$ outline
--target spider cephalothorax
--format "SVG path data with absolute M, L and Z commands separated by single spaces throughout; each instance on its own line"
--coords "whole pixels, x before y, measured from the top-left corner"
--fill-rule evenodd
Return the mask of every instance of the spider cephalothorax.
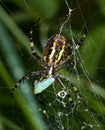
M 35 94 L 41 93 L 43 91 L 55 81 L 56 81 L 61 85 L 62 89 L 62 91 L 60 91 L 58 95 L 63 97 L 67 95 L 69 101 L 72 102 L 73 102 L 72 99 L 65 86 L 61 81 L 60 79 L 67 81 L 75 92 L 77 93 L 77 97 L 78 99 L 82 99 L 81 95 L 78 90 L 75 86 L 74 84 L 69 78 L 62 75 L 56 72 L 60 69 L 66 64 L 68 60 L 72 60 L 69 58 L 72 57 L 74 53 L 74 51 L 76 52 L 78 50 L 85 38 L 86 37 L 87 29 L 86 29 L 84 33 L 81 38 L 80 38 L 75 46 L 74 50 L 70 51 L 68 56 L 67 54 L 67 49 L 69 46 L 67 42 L 67 41 L 66 37 L 60 34 L 53 35 L 48 41 L 44 49 L 43 56 L 43 58 L 40 57 L 36 52 L 34 47 L 33 38 L 33 33 L 34 32 L 30 31 L 30 45 L 32 53 L 34 57 L 35 58 L 31 58 L 32 60 L 33 61 L 39 64 L 39 65 L 43 64 L 43 69 L 41 71 L 31 72 L 28 74 L 24 76 L 20 79 L 18 81 L 12 89 L 11 91 L 12 93 L 13 94 L 15 90 L 20 84 L 22 81 L 27 80 L 31 78 L 33 78 L 37 76 L 41 76 L 40 81 L 36 83 L 35 84 L 35 91 L 34 89 Z

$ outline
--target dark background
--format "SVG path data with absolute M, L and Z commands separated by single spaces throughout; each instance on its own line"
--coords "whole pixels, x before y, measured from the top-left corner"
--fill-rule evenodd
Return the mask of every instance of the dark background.
M 67 18 L 68 10 L 67 6 L 64 0 L 28 0 L 24 1 L 18 0 L 1 0 L 0 3 L 0 130 L 23 130 L 30 129 L 34 130 L 51 129 L 53 126 L 55 130 L 61 129 L 57 123 L 52 123 L 57 111 L 59 110 L 55 102 L 55 106 L 51 106 L 55 109 L 54 115 L 47 105 L 47 103 L 52 102 L 55 98 L 51 92 L 50 88 L 49 89 L 50 93 L 46 91 L 41 95 L 37 96 L 33 95 L 33 89 L 32 85 L 33 81 L 27 82 L 21 85 L 20 89 L 17 90 L 13 98 L 11 96 L 10 90 L 14 85 L 18 79 L 29 72 L 34 71 L 41 70 L 41 67 L 35 63 L 31 62 L 21 55 L 21 50 L 24 50 L 25 55 L 31 55 L 29 44 L 29 34 L 30 28 L 34 28 L 34 34 L 35 48 L 38 53 L 42 56 L 43 48 L 45 45 L 48 38 L 53 35 L 59 32 L 62 25 Z M 68 42 L 72 44 L 71 35 L 71 30 L 76 40 L 76 42 L 81 35 L 84 28 L 87 22 L 89 23 L 88 27 L 88 33 L 86 39 L 84 43 L 80 49 L 80 59 L 82 56 L 83 62 L 79 61 L 80 65 L 78 65 L 78 73 L 72 72 L 65 70 L 61 72 L 66 75 L 76 77 L 73 78 L 76 85 L 80 84 L 80 89 L 83 94 L 83 96 L 86 100 L 92 113 L 93 117 L 95 121 L 91 120 L 89 116 L 85 112 L 85 114 L 80 111 L 80 117 L 74 114 L 74 118 L 69 118 L 68 128 L 65 119 L 62 120 L 62 125 L 65 126 L 65 130 L 69 129 L 74 130 L 78 130 L 82 129 L 83 121 L 89 121 L 94 127 L 90 129 L 97 130 L 105 130 L 105 92 L 104 88 L 105 80 L 105 61 L 104 57 L 105 53 L 105 2 L 102 0 L 68 0 L 69 7 L 74 10 L 68 23 L 66 23 L 62 31 L 62 34 L 67 36 Z M 38 109 L 39 107 L 43 110 L 47 110 L 48 113 L 43 116 Z M 81 70 L 81 63 L 84 66 Z M 79 81 L 76 80 L 79 76 Z M 91 128 L 86 127 L 87 130 Z M 69 70 L 73 70 L 70 67 Z M 45 122 L 41 121 L 45 119 Z M 35 102 L 37 98 L 37 103 Z M 51 93 L 51 97 L 49 94 Z M 46 122 L 49 119 L 47 123 Z

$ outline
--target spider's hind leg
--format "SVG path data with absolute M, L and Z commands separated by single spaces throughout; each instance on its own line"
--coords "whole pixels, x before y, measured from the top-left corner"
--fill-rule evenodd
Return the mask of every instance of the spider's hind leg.
M 43 59 L 39 56 L 35 50 L 33 39 L 33 31 L 31 29 L 29 36 L 30 42 L 30 46 L 32 54 L 34 57 L 36 61 L 37 59 L 37 63 L 39 60 L 39 62 L 43 62 Z
M 75 50 L 78 50 L 84 41 L 87 35 L 87 30 L 88 32 L 87 28 L 88 24 L 87 23 L 85 30 L 84 28 L 84 32 L 83 33 L 81 38 L 80 36 L 80 38 L 76 44 Z

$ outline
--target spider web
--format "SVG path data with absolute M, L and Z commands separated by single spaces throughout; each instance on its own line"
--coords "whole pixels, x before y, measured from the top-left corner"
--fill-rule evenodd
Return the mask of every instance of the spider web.
M 74 98 L 76 100 L 75 102 L 75 106 L 74 108 L 70 108 L 70 104 L 69 104 L 67 99 L 59 99 L 58 94 L 60 90 L 58 85 L 55 82 L 53 85 L 53 89 L 50 90 L 50 88 L 46 90 L 47 91 L 36 97 L 39 99 L 40 108 L 39 106 L 39 111 L 42 112 L 42 113 L 47 124 L 49 129 L 67 129 L 65 130 L 80 129 L 102 129 L 101 126 L 102 125 L 98 122 L 98 118 L 101 118 L 102 123 L 104 120 L 104 116 L 91 110 L 90 104 L 88 104 L 89 100 L 88 98 L 89 92 L 88 94 L 86 89 L 82 93 L 84 98 L 85 98 L 87 104 L 88 105 L 84 107 L 82 103 L 77 101 L 76 99 Z M 71 42 L 73 43 L 72 48 L 73 49 L 76 43 L 75 40 L 75 36 L 73 33 L 71 25 L 72 19 L 73 11 L 75 11 L 75 8 L 70 8 L 68 2 L 65 0 L 65 4 L 67 7 L 68 12 L 66 15 L 64 22 L 60 25 L 59 29 L 59 33 L 61 33 L 65 32 L 65 29 L 67 32 L 65 33 L 69 33 L 69 34 L 71 38 Z M 72 69 L 73 69 L 77 76 L 76 77 L 77 81 L 79 79 L 80 81 L 80 77 L 85 77 L 89 83 L 92 88 L 94 88 L 94 86 L 91 81 L 89 77 L 85 67 L 82 61 L 82 58 L 80 54 L 79 55 L 79 60 L 81 61 L 80 65 L 83 71 L 83 75 L 80 75 L 78 71 L 77 64 L 77 55 L 75 54 L 73 59 L 75 64 L 74 65 Z M 85 19 L 82 13 L 80 6 L 79 1 L 77 1 L 78 7 L 84 23 L 84 25 L 89 21 L 85 21 Z M 75 97 L 73 92 L 72 92 L 70 87 L 68 85 L 68 90 L 71 94 L 74 97 Z M 93 94 L 95 98 L 97 102 L 98 100 L 98 98 L 96 94 L 94 92 Z M 87 116 L 89 118 L 85 118 L 83 115 Z M 69 75 L 68 77 L 72 78 L 73 77 Z M 69 27 L 68 31 L 66 30 L 67 28 L 68 27 Z M 76 85 L 79 86 L 79 83 Z M 51 24 L 49 28 L 52 26 Z M 68 72 L 64 72 L 65 74 Z M 67 85 L 68 84 L 64 83 L 65 84 Z M 71 4 L 72 6 L 72 1 Z M 50 98 L 49 96 L 50 94 Z M 68 25 L 69 23 L 69 26 Z M 84 92 L 85 91 L 87 92 Z
M 81 86 L 80 79 L 85 77 L 87 81 L 90 85 L 89 86 L 93 89 L 93 93 L 91 95 L 86 88 L 86 90 L 85 90 L 82 85 L 82 89 L 78 88 L 86 102 L 87 105 L 85 107 L 84 104 L 83 105 L 82 101 L 78 101 L 75 97 L 75 95 L 72 91 L 69 85 L 66 84 L 66 82 L 62 81 L 65 86 L 65 83 L 68 90 L 72 96 L 74 100 L 75 105 L 72 109 L 70 106 L 66 97 L 60 99 L 58 96 L 59 91 L 60 91 L 59 87 L 60 86 L 55 83 L 53 84 L 53 88 L 49 88 L 43 93 L 38 96 L 37 97 L 40 105 L 39 110 L 42 113 L 45 120 L 49 129 L 71 130 L 75 129 L 82 130 L 88 130 L 93 129 L 91 130 L 98 129 L 104 129 L 104 125 L 100 124 L 103 123 L 105 119 L 103 115 L 102 114 L 95 111 L 93 106 L 92 108 L 90 105 L 96 105 L 88 102 L 92 98 L 97 101 L 95 103 L 103 104 L 102 103 L 100 99 L 95 92 L 95 86 L 92 82 L 87 71 L 82 59 L 81 55 L 78 51 L 78 54 L 75 53 L 73 58 L 74 64 L 71 72 L 71 66 L 68 67 L 69 71 L 76 75 L 76 80 L 73 81 L 77 82 L 77 86 Z M 71 39 L 72 44 L 72 48 L 73 50 L 76 44 L 75 39 L 79 40 L 78 39 L 73 33 L 72 27 L 71 27 L 73 11 L 74 13 L 76 9 L 74 8 L 70 8 L 67 0 L 65 0 L 65 4 L 67 7 L 68 12 L 66 15 L 64 22 L 60 25 L 59 29 L 59 33 L 61 33 L 65 32 L 69 34 Z M 82 12 L 79 1 L 77 1 L 78 9 L 79 7 L 80 14 L 82 18 L 84 23 L 84 28 L 85 26 L 87 21 L 85 19 Z M 79 71 L 77 65 L 78 59 L 81 68 L 83 72 L 83 74 L 79 74 Z M 72 76 L 65 70 L 63 73 L 67 75 L 73 80 Z M 72 3 L 72 1 L 70 5 L 71 7 Z M 69 28 L 68 30 L 66 29 Z M 88 97 L 90 96 L 91 98 Z M 101 105 L 100 108 L 101 110 Z
M 101 91 L 103 90 L 99 89 L 100 86 L 94 81 L 91 73 L 92 72 L 87 69 L 87 62 L 89 57 L 94 57 L 93 53 L 92 52 L 90 42 L 84 42 L 83 45 L 84 46 L 81 52 L 75 52 L 73 59 L 74 64 L 70 64 L 68 63 L 66 68 L 60 71 L 62 74 L 70 78 L 76 85 L 76 86 L 82 95 L 84 101 L 85 101 L 86 105 L 81 101 L 78 100 L 75 93 L 71 88 L 68 83 L 64 82 L 66 81 L 61 81 L 67 89 L 73 99 L 75 105 L 72 108 L 69 102 L 67 97 L 61 98 L 57 95 L 61 90 L 60 85 L 55 82 L 54 83 L 51 87 L 47 88 L 44 92 L 38 95 L 36 95 L 32 96 L 33 100 L 37 99 L 38 106 L 38 110 L 44 120 L 46 125 L 49 130 L 99 130 L 104 130 L 105 126 L 105 121 L 104 110 L 102 109 L 105 109 L 104 105 L 104 99 L 105 99 L 103 95 L 101 95 Z M 75 45 L 78 40 L 82 35 L 83 28 L 85 28 L 87 22 L 95 17 L 98 13 L 98 11 L 92 14 L 94 14 L 95 15 L 90 17 L 86 20 L 84 13 L 82 9 L 82 5 L 86 3 L 90 3 L 87 0 L 83 1 L 76 0 L 75 2 L 72 0 L 70 2 L 66 0 L 64 0 L 64 4 L 66 7 L 65 15 L 61 18 L 57 18 L 51 22 L 49 23 L 48 30 L 55 33 L 59 33 L 64 35 L 67 36 L 68 41 L 70 44 L 71 49 L 74 50 Z M 17 109 L 13 107 L 13 113 L 16 117 L 17 122 L 19 122 L 24 130 L 26 128 L 32 129 L 29 125 L 25 126 L 25 124 L 21 122 L 21 114 L 20 110 L 14 110 Z M 78 32 L 75 27 L 79 22 L 74 22 L 73 18 L 76 14 L 79 10 L 79 16 L 81 17 L 83 24 L 80 28 L 79 34 L 78 36 Z M 89 34 L 89 30 L 87 35 L 89 35 L 86 40 L 89 41 L 88 38 L 93 40 L 94 48 L 96 48 L 98 55 L 101 53 L 96 44 L 90 33 Z M 29 2 L 25 1 L 24 1 L 26 8 L 30 10 Z M 85 52 L 87 47 L 90 48 L 88 54 L 89 52 L 89 56 L 84 53 Z M 44 39 L 42 43 L 42 47 L 45 46 L 43 43 L 48 40 Z M 14 16 L 13 11 L 12 13 L 10 9 L 8 9 L 10 13 Z M 96 68 L 93 65 L 93 69 L 101 69 L 99 68 L 100 67 Z M 87 6 L 87 8 L 87 14 L 89 11 Z M 32 111 L 34 111 L 34 107 L 30 109 L 32 109 Z M 32 12 L 32 16 L 34 14 L 33 10 Z M 101 27 L 98 28 L 101 30 Z M 103 71 L 105 68 L 102 68 Z M 57 23 L 56 25 L 55 27 L 55 23 Z M 91 69 L 90 66 L 89 69 Z M 14 102 L 13 105 L 15 104 Z M 23 108 L 26 109 L 28 108 Z

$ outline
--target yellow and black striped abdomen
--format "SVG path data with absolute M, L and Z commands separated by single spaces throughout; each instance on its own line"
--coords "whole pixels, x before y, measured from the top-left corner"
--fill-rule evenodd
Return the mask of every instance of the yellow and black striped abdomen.
M 46 45 L 44 52 L 44 62 L 46 62 L 49 66 L 53 66 L 54 65 L 55 66 L 59 64 L 60 62 L 61 61 L 62 61 L 65 55 L 66 47 L 67 42 L 65 41 L 67 41 L 65 37 L 59 34 L 57 34 L 53 36 L 49 39 L 47 44 Z

